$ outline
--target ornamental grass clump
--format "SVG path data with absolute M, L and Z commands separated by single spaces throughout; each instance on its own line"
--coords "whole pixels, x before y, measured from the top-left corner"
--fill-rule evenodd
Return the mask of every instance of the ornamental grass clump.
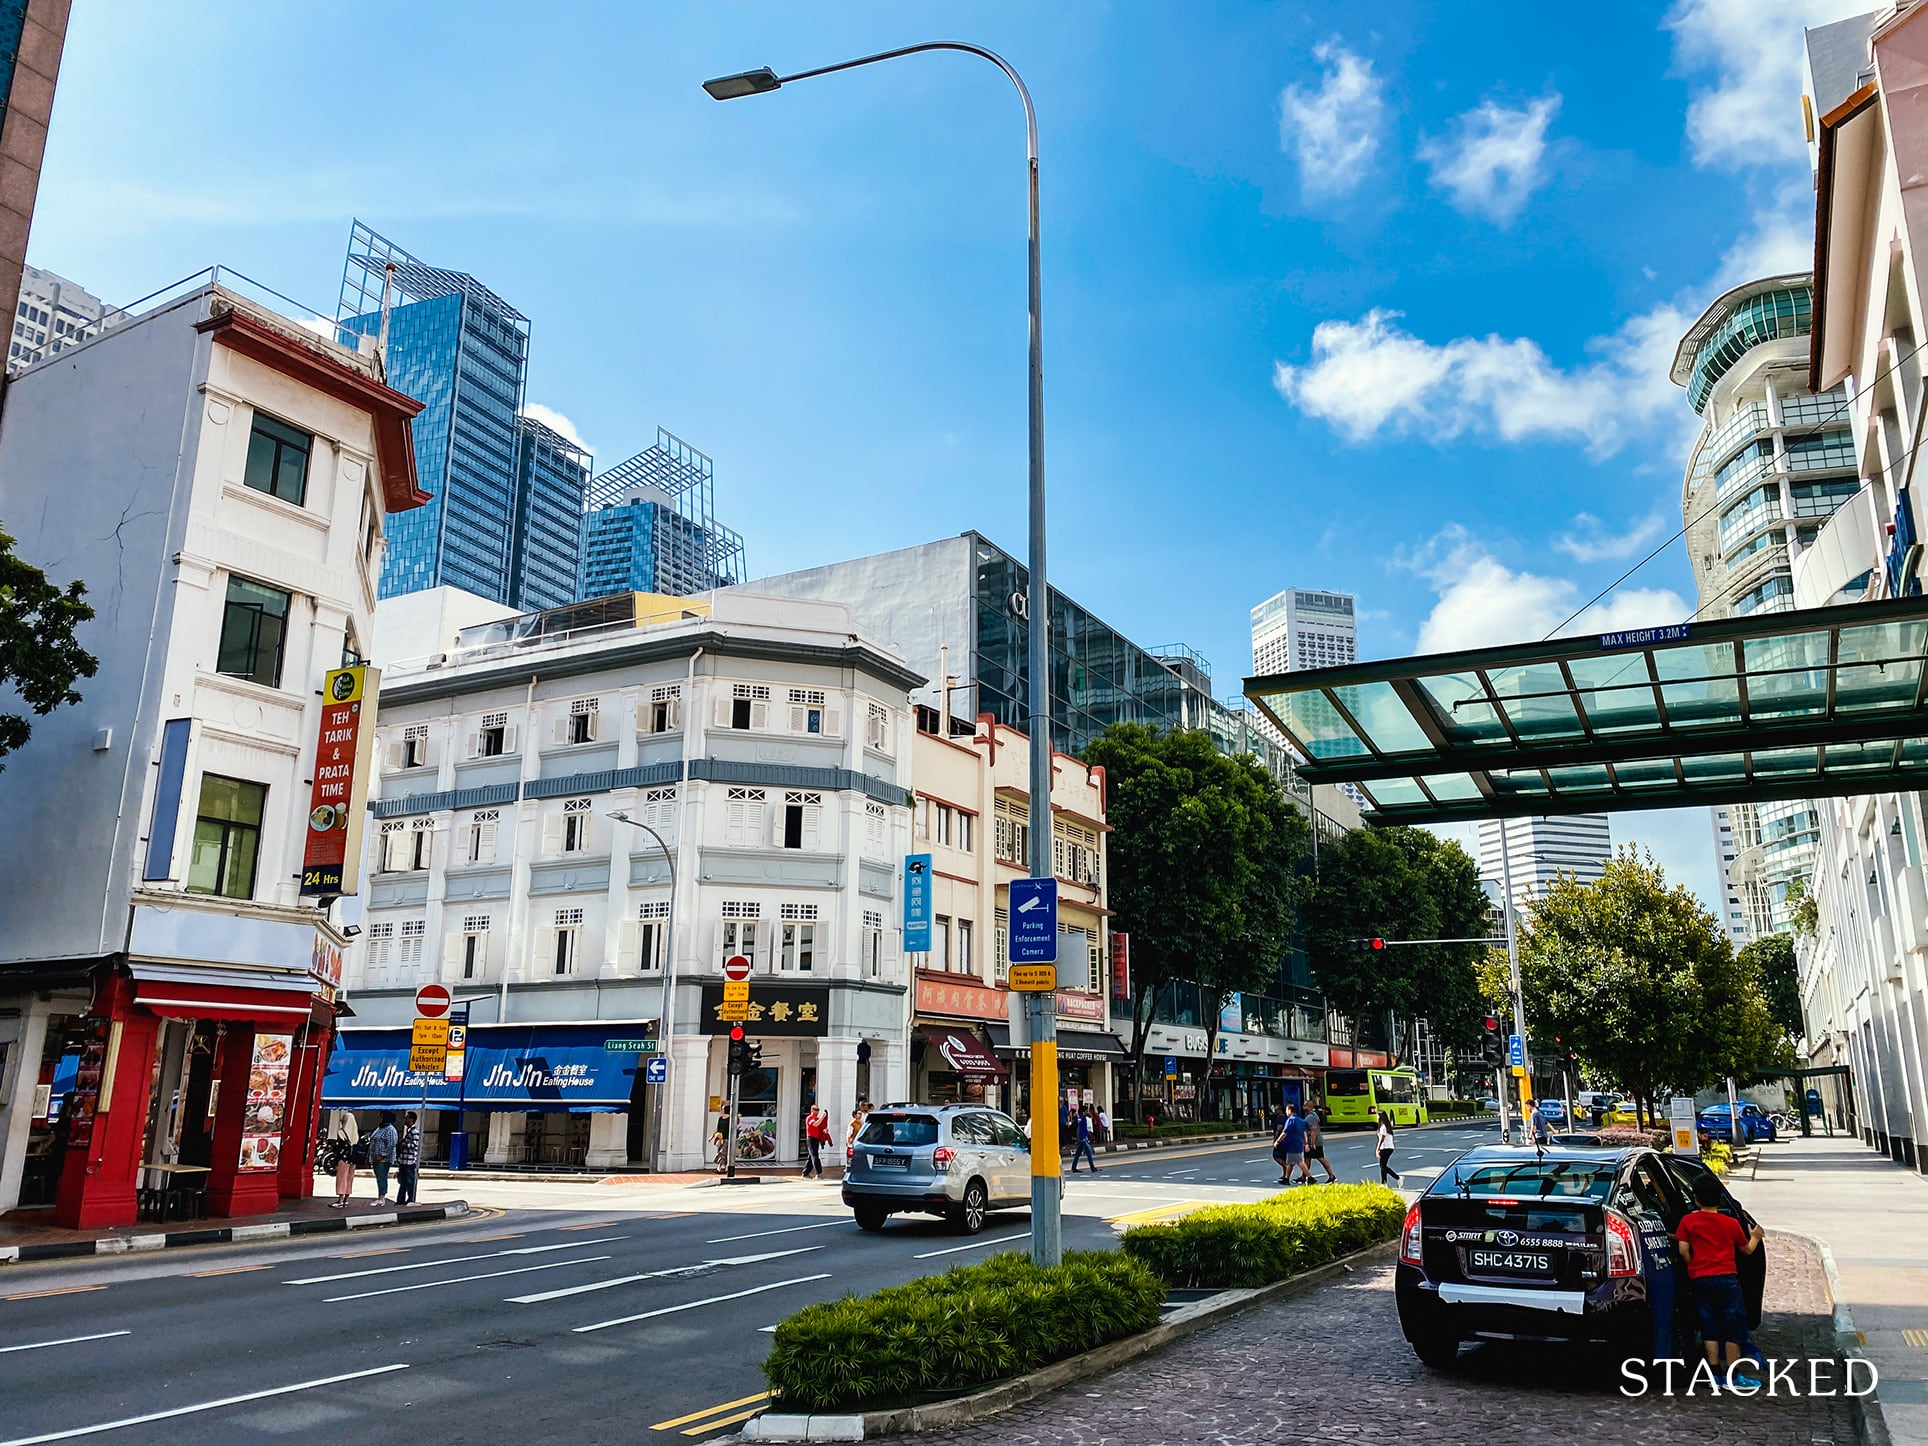
M 1025 1372 L 1156 1326 L 1166 1287 L 1139 1261 L 1112 1252 L 1072 1252 L 1055 1268 L 1035 1267 L 1024 1254 L 1009 1252 L 874 1293 L 808 1306 L 780 1323 L 763 1368 L 779 1410 L 802 1412 L 863 1409 L 958 1393 Z
M 1397 1192 L 1378 1184 L 1299 1186 L 1254 1204 L 1207 1207 L 1174 1222 L 1133 1228 L 1122 1239 L 1123 1252 L 1147 1265 L 1169 1288 L 1250 1288 L 1281 1280 L 1367 1246 L 1396 1238 L 1403 1222 L 1407 1204 Z

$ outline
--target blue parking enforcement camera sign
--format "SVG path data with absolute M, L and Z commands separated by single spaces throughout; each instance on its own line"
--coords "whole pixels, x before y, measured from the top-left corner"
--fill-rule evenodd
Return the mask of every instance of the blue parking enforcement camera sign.
M 1009 886 L 1010 963 L 1055 963 L 1057 959 L 1057 881 L 1053 879 L 1027 879 L 1012 880 Z

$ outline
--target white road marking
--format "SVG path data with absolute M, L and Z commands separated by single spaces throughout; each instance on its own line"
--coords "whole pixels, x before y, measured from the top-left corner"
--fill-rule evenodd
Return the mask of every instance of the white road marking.
M 717 1238 L 705 1241 L 710 1244 L 725 1243 L 774 1235 L 819 1229 L 840 1225 L 855 1227 L 854 1219 L 839 1218 L 832 1220 L 804 1225 L 762 1231 Z
M 470 1263 L 481 1260 L 515 1256 L 525 1256 L 586 1247 L 591 1245 L 624 1240 L 628 1236 L 616 1236 L 566 1243 L 508 1249 L 465 1257 L 455 1257 L 409 1264 L 375 1268 L 287 1280 L 284 1284 L 294 1286 L 334 1282 L 349 1279 L 430 1268 L 450 1264 Z
M 713 1260 L 603 1280 L 573 1287 L 509 1298 L 504 1303 L 534 1304 L 652 1279 L 688 1273 L 705 1267 L 745 1265 L 814 1251 L 823 1248 L 812 1246 L 783 1251 Z
M 968 1244 L 917 1254 L 912 1258 L 920 1260 L 970 1250 L 1011 1243 L 1029 1239 L 1031 1232 L 1021 1234 L 973 1242 Z
M 66 1440 L 274 1397 L 389 1373 L 409 1368 L 408 1363 L 397 1363 L 253 1392 L 113 1421 L 10 1440 L 0 1446 L 39 1446 L 44 1443 Z
M 573 1333 L 585 1333 L 720 1303 L 791 1286 L 830 1278 L 829 1271 L 751 1288 L 741 1291 L 653 1310 L 616 1319 L 573 1328 Z M 14 1446 L 14 1443 L 0 1443 L 0 1446 Z
M 1188 1169 L 1169 1172 L 1165 1178 L 1171 1179 L 1186 1175 L 1195 1174 L 1199 1172 L 1202 1167 L 1192 1167 Z
M 608 1260 L 612 1256 L 604 1255 L 513 1269 L 418 1283 L 405 1286 L 393 1287 L 336 1297 L 323 1298 L 325 1304 L 440 1287 L 452 1284 L 545 1270 Z
M 10 1353 L 65 1345 L 130 1335 L 131 1330 L 119 1330 L 34 1343 L 0 1347 L 0 1354 Z

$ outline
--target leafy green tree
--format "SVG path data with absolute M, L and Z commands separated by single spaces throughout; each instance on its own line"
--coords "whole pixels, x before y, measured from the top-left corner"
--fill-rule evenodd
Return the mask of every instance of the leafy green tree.
M 75 640 L 77 626 L 95 616 L 92 607 L 84 602 L 85 586 L 76 580 L 63 590 L 48 580 L 44 572 L 15 555 L 13 538 L 0 530 L 0 682 L 35 714 L 45 716 L 61 705 L 80 701 L 76 680 L 96 674 L 96 660 Z M 24 713 L 0 711 L 0 758 L 26 744 L 32 724 Z
M 1105 768 L 1107 797 L 1109 900 L 1116 926 L 1131 935 L 1134 1113 L 1152 1015 L 1159 994 L 1178 982 L 1200 984 L 1208 1004 L 1235 991 L 1262 989 L 1272 981 L 1284 954 L 1304 887 L 1298 866 L 1310 842 L 1306 821 L 1285 799 L 1277 783 L 1251 756 L 1227 757 L 1203 731 L 1162 731 L 1124 722 L 1109 727 L 1084 753 L 1086 763 Z M 1217 1034 L 1217 1009 L 1208 1006 L 1207 1036 Z
M 1729 1074 L 1747 1076 L 1781 1066 L 1789 1059 L 1784 1039 L 1779 1041 L 1758 982 L 1758 968 L 1740 963 L 1716 921 L 1684 886 L 1669 888 L 1652 855 L 1621 850 L 1594 884 L 1562 879 L 1530 907 L 1520 940 L 1521 969 L 1529 1026 L 1540 1039 L 1557 1034 L 1597 1073 L 1628 1089 L 1645 1119 L 1654 1118 L 1654 1101 L 1665 1091 L 1693 1092 Z
M 1805 1030 L 1794 942 L 1788 935 L 1772 934 L 1753 941 L 1741 949 L 1739 959 L 1757 971 L 1759 988 L 1764 996 L 1771 1017 L 1784 1035 L 1799 1039 Z
M 1424 945 L 1402 944 L 1379 951 L 1360 947 L 1359 941 L 1379 936 L 1394 941 L 1446 938 L 1481 940 L 1491 935 L 1476 865 L 1457 844 L 1420 829 L 1399 826 L 1351 831 L 1320 850 L 1317 880 L 1307 912 L 1306 946 L 1312 970 L 1329 1003 L 1355 1021 L 1412 1019 L 1423 1014 L 1443 1041 L 1460 1047 L 1475 1042 L 1482 1005 L 1479 968 L 1487 946 L 1482 943 Z
M 1818 928 L 1818 902 L 1804 880 L 1797 877 L 1792 883 L 1788 897 L 1790 922 L 1796 935 L 1813 938 Z

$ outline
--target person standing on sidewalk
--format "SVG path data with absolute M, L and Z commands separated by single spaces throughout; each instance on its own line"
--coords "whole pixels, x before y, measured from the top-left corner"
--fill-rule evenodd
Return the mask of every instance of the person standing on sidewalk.
M 404 1206 L 417 1202 L 421 1146 L 421 1134 L 416 1111 L 405 1112 L 396 1155 L 398 1180 L 397 1205 Z
M 1080 1156 L 1086 1159 L 1093 1174 L 1098 1170 L 1092 1148 L 1091 1136 L 1093 1125 L 1091 1106 L 1086 1105 L 1075 1116 L 1075 1142 L 1070 1172 L 1075 1174 Z
M 1711 1174 L 1698 1180 L 1693 1193 L 1697 1208 L 1682 1217 L 1675 1237 L 1684 1260 L 1698 1311 L 1707 1362 L 1718 1374 L 1725 1365 L 1727 1384 L 1758 1389 L 1760 1382 L 1751 1372 L 1740 1369 L 1742 1359 L 1757 1364 L 1763 1359 L 1749 1331 L 1746 1307 L 1738 1276 L 1738 1253 L 1753 1254 L 1760 1246 L 1765 1235 L 1758 1223 L 1748 1232 L 1734 1218 L 1720 1211 L 1724 1190 Z
M 352 1111 L 339 1108 L 331 1113 L 328 1150 L 332 1158 L 336 1192 L 333 1208 L 345 1209 L 351 1199 L 357 1165 L 355 1154 L 361 1147 L 358 1123 Z
M 805 1131 L 806 1135 L 807 1159 L 803 1173 L 806 1178 L 823 1176 L 822 1150 L 831 1140 L 828 1112 L 819 1105 L 813 1105 L 806 1119 Z
M 1110 1118 L 1103 1105 L 1098 1105 L 1096 1112 L 1096 1120 L 1098 1128 L 1100 1142 L 1110 1144 L 1112 1140 L 1112 1127 Z
M 1326 1183 L 1336 1183 L 1337 1178 L 1325 1154 L 1321 1118 L 1316 1108 L 1308 1105 L 1305 1112 L 1305 1162 L 1304 1177 L 1308 1184 L 1312 1182 L 1311 1163 L 1316 1160 L 1325 1173 Z
M 1380 1183 L 1384 1186 L 1389 1176 L 1395 1183 L 1401 1179 L 1400 1174 L 1391 1168 L 1390 1161 L 1396 1145 L 1391 1118 L 1389 1112 L 1381 1111 L 1379 1115 L 1379 1123 L 1376 1146 L 1377 1160 L 1380 1173 Z
M 387 1204 L 389 1171 L 396 1157 L 398 1138 L 394 1113 L 387 1111 L 382 1114 L 381 1123 L 369 1138 L 368 1146 L 369 1162 L 375 1174 L 377 1189 L 377 1204 Z

